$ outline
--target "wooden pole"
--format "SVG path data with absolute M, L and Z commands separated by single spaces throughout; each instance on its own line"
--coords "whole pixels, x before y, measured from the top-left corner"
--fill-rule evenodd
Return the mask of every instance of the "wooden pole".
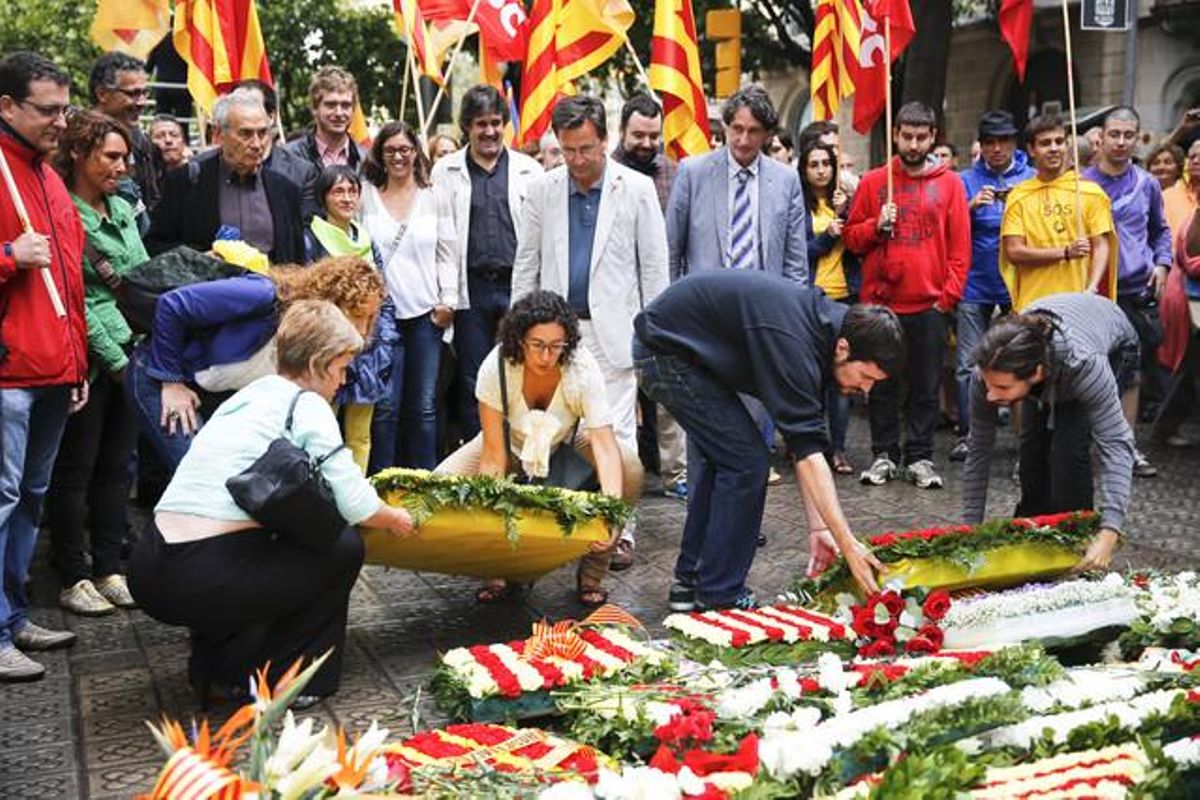
M 1074 178 L 1075 211 L 1077 230 L 1077 238 L 1085 235 L 1083 221 L 1080 179 L 1079 175 L 1083 166 L 1077 163 L 1078 157 L 1078 142 L 1077 112 L 1073 76 L 1073 56 L 1071 30 L 1067 0 L 1062 0 L 1062 12 L 1065 40 L 1068 92 L 1069 108 L 1072 138 L 1071 143 L 1073 157 L 1075 161 Z
M 429 120 L 432 121 L 436 116 L 441 100 L 445 93 L 445 89 L 454 65 L 461 52 L 465 41 L 469 34 L 465 32 L 467 27 L 474 22 L 482 0 L 474 0 L 464 25 L 464 32 L 459 38 L 442 74 L 443 79 L 438 91 L 431 105 L 429 113 Z M 427 135 L 423 124 L 422 129 L 422 136 Z
M 6 157 L 0 148 L 0 170 L 10 198 L 25 233 L 36 233 L 31 222 L 23 199 L 20 195 Z M 43 266 L 38 271 L 41 275 L 46 290 L 56 314 L 60 318 L 66 317 L 66 310 L 49 269 Z
M 892 204 L 894 196 L 894 179 L 891 161 L 893 157 L 893 119 L 891 39 L 891 24 L 890 13 L 884 16 L 885 50 L 885 120 L 886 130 L 885 134 L 886 154 L 885 162 L 887 185 L 887 204 Z
M 411 61 L 406 58 L 405 63 L 404 73 L 402 81 L 402 90 L 400 104 L 399 119 L 404 122 L 405 116 L 408 90 L 411 73 Z
M 656 101 L 661 103 L 660 99 L 651 85 L 647 71 L 631 42 L 626 35 L 624 43 L 634 62 L 640 76 L 647 89 L 647 91 Z
M 413 76 L 414 98 L 417 108 L 418 113 L 419 133 L 420 145 L 424 144 L 426 125 L 426 116 L 423 103 L 421 96 L 420 73 L 416 65 L 414 50 L 410 42 L 407 49 L 407 56 L 408 64 Z

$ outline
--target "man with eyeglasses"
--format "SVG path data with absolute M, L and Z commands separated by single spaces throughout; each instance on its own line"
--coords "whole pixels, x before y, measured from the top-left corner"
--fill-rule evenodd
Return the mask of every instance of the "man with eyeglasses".
M 606 157 L 607 125 L 604 104 L 595 97 L 581 95 L 560 100 L 552 111 L 552 126 L 561 146 L 565 167 L 552 169 L 529 187 L 513 273 L 512 296 L 515 301 L 540 288 L 565 297 L 579 318 L 583 344 L 595 358 L 603 375 L 616 439 L 632 452 L 637 453 L 637 378 L 633 369 L 631 350 L 634 317 L 666 287 L 668 280 L 666 229 L 653 180 Z M 617 570 L 632 566 L 633 529 L 629 525 L 617 545 Z
M 0 191 L 0 515 L 0 682 L 40 680 L 46 668 L 24 654 L 68 646 L 76 639 L 73 633 L 47 630 L 29 621 L 25 581 L 33 556 L 43 500 L 68 414 L 82 408 L 87 400 L 87 327 L 84 315 L 82 269 L 84 237 L 81 221 L 62 180 L 46 163 L 46 156 L 56 148 L 66 124 L 70 79 L 55 63 L 35 53 L 17 52 L 0 60 L 0 148 L 29 216 L 30 230 L 26 231 L 6 190 Z M 49 277 L 66 311 L 62 316 L 56 312 L 45 278 Z
M 1140 116 L 1131 106 L 1117 106 L 1107 113 L 1102 124 L 1099 152 L 1094 165 L 1083 171 L 1082 177 L 1097 183 L 1112 201 L 1112 213 L 1118 241 L 1117 301 L 1138 334 L 1142 352 L 1141 374 L 1135 376 L 1122 398 L 1123 411 L 1131 427 L 1136 423 L 1141 399 L 1140 380 L 1144 375 L 1155 402 L 1162 397 L 1154 355 L 1164 336 L 1157 306 L 1162 295 L 1173 258 L 1170 230 L 1166 221 L 1161 186 L 1153 176 L 1132 162 L 1140 134 Z M 1133 474 L 1138 477 L 1155 477 L 1157 470 L 1140 450 L 1135 450 Z
M 139 217 L 139 226 L 144 235 L 149 215 L 160 201 L 160 190 L 155 164 L 155 147 L 140 126 L 140 118 L 145 113 L 150 97 L 147 72 L 143 62 L 125 53 L 113 52 L 101 56 L 93 65 L 89 78 L 89 96 L 95 110 L 108 115 L 124 124 L 130 133 L 132 146 L 130 154 L 133 164 L 130 176 L 123 180 L 118 194 L 130 202 Z
M 163 201 L 154 211 L 145 247 L 153 255 L 183 244 L 200 251 L 208 251 L 222 225 L 237 229 L 242 240 L 267 254 L 272 263 L 300 263 L 304 257 L 303 230 L 301 219 L 301 191 L 295 182 L 279 172 L 263 167 L 271 134 L 271 120 L 258 94 L 243 88 L 217 99 L 212 112 L 218 156 L 197 159 L 167 175 Z
M 460 105 L 459 124 L 469 145 L 438 160 L 430 176 L 435 189 L 449 196 L 458 244 L 459 300 L 454 319 L 454 344 L 458 361 L 456 398 L 463 440 L 469 440 L 481 431 L 475 390 L 477 374 L 485 356 L 494 348 L 499 321 L 509 309 L 513 265 L 521 229 L 521 212 L 530 183 L 544 172 L 542 166 L 534 159 L 504 145 L 504 128 L 509 119 L 508 103 L 493 86 L 478 85 L 466 90 Z

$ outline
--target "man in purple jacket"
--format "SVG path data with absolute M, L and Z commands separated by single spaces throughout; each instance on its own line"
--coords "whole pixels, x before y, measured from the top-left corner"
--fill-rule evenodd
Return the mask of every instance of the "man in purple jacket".
M 1131 162 L 1140 132 L 1140 117 L 1132 107 L 1118 106 L 1107 113 L 1103 122 L 1099 156 L 1095 164 L 1083 172 L 1083 177 L 1100 185 L 1112 201 L 1112 212 L 1119 243 L 1118 303 L 1138 333 L 1142 356 L 1142 374 L 1154 376 L 1155 353 L 1163 338 L 1157 308 L 1172 260 L 1170 231 L 1166 222 L 1161 187 L 1155 178 Z M 1137 379 L 1121 398 L 1127 421 L 1132 425 L 1136 422 L 1140 397 L 1139 383 Z M 1155 477 L 1157 470 L 1139 450 L 1135 450 L 1134 475 L 1140 477 Z

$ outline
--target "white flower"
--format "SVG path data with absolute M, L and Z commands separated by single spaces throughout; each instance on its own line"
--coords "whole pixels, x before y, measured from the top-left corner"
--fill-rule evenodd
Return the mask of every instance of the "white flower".
M 1069 670 L 1064 678 L 1043 687 L 1028 687 L 1021 691 L 1021 699 L 1024 706 L 1033 712 L 1044 713 L 1056 707 L 1076 709 L 1100 703 L 1133 698 L 1145 687 L 1143 676 L 1133 672 L 1081 668 Z
M 651 721 L 656 727 L 668 724 L 672 719 L 681 713 L 681 708 L 676 704 L 657 701 L 649 701 L 644 706 L 643 711 L 647 719 Z
M 1046 716 L 1036 716 L 1022 722 L 985 732 L 980 738 L 991 748 L 1013 747 L 1025 748 L 1048 731 L 1054 742 L 1063 742 L 1075 728 L 1115 716 L 1121 725 L 1128 729 L 1136 729 L 1143 719 L 1154 713 L 1165 714 L 1181 691 L 1172 689 L 1149 693 L 1129 700 L 1104 703 L 1079 710 Z
M 1200 764 L 1200 737 L 1194 736 L 1172 742 L 1164 746 L 1163 753 L 1180 766 L 1190 768 Z
M 587 784 L 576 781 L 560 781 L 541 791 L 538 796 L 538 800 L 592 800 L 595 796 L 592 790 Z
M 680 800 L 681 793 L 675 776 L 650 767 L 629 767 L 619 774 L 603 769 L 599 772 L 599 778 L 594 788 L 595 796 L 603 800 Z
M 772 687 L 770 678 L 761 678 L 745 686 L 723 692 L 718 698 L 716 713 L 720 718 L 739 720 L 748 718 L 753 716 L 770 702 L 775 691 Z
M 802 773 L 814 776 L 820 773 L 826 764 L 833 756 L 832 749 L 828 741 L 814 735 L 810 732 L 790 732 L 766 733 L 760 738 L 758 747 L 759 759 L 764 769 L 775 778 L 783 780 Z
M 786 667 L 780 669 L 775 673 L 775 677 L 777 686 L 776 691 L 788 700 L 795 700 L 801 697 L 803 692 L 799 679 L 798 673 L 794 670 Z
M 842 661 L 836 654 L 824 653 L 818 659 L 818 682 L 821 688 L 833 694 L 841 694 L 858 683 L 860 679 L 859 673 L 846 670 Z
M 287 710 L 274 753 L 267 759 L 265 767 L 268 782 L 289 773 L 320 743 L 324 733 L 314 734 L 315 718 L 307 718 L 297 725 L 292 710 Z

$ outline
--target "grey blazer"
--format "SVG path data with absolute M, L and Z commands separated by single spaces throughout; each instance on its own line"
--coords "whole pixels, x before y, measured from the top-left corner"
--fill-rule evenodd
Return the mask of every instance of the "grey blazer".
M 682 160 L 671 192 L 666 214 L 670 272 L 673 281 L 692 272 L 726 268 L 729 245 L 728 162 L 727 148 Z M 759 261 L 764 271 L 804 283 L 809 281 L 802 188 L 797 171 L 764 156 L 759 165 L 758 231 Z

